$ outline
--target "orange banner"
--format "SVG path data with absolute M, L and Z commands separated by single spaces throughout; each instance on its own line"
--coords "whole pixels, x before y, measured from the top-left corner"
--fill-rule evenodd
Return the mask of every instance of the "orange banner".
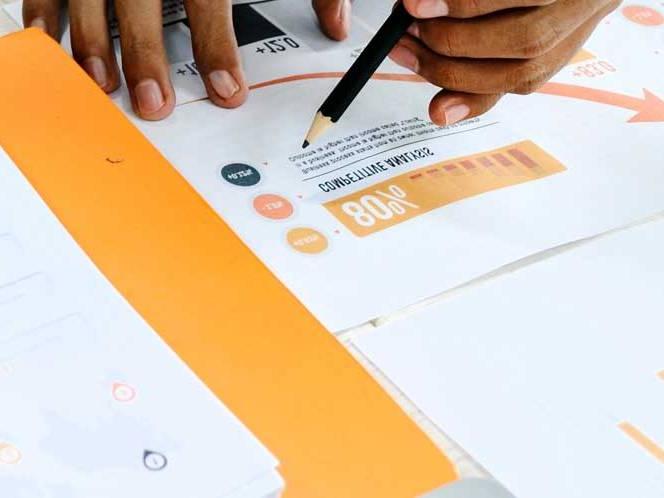
M 566 170 L 562 164 L 531 141 L 523 141 L 497 149 L 468 156 L 456 158 L 417 169 L 324 204 L 327 209 L 355 235 L 362 237 L 375 233 L 456 201 L 486 192 L 545 177 Z

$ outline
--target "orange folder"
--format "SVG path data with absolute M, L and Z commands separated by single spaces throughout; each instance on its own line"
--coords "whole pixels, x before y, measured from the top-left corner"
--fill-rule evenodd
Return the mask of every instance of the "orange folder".
M 412 498 L 457 478 L 452 465 L 383 390 L 249 250 L 173 168 L 55 43 L 34 29 L 0 38 L 0 66 L 5 69 L 0 81 L 0 143 L 95 264 L 192 370 L 243 420 L 281 461 L 281 471 L 287 483 L 285 498 Z

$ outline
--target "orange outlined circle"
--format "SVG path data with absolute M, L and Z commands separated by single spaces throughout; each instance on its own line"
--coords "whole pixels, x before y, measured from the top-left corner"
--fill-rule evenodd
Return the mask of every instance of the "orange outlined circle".
M 623 8 L 622 11 L 624 17 L 633 22 L 645 26 L 658 26 L 664 24 L 664 15 L 652 8 L 646 6 L 636 5 L 630 5 Z
M 22 454 L 17 448 L 12 445 L 8 443 L 0 443 L 0 464 L 15 465 L 19 463 L 22 458 Z
M 287 199 L 276 194 L 262 194 L 253 199 L 253 207 L 257 213 L 266 218 L 274 220 L 281 220 L 289 218 L 293 214 L 294 210 L 292 203 Z
M 305 227 L 300 227 L 289 230 L 287 234 L 287 240 L 290 246 L 296 251 L 307 254 L 318 254 L 326 250 L 329 245 L 327 238 L 321 233 L 311 228 Z

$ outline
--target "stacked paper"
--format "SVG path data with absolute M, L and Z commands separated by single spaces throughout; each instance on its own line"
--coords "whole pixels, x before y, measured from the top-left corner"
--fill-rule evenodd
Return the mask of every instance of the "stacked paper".
M 0 480 L 3 497 L 44 496 L 56 498 L 138 496 L 233 498 L 271 498 L 279 496 L 283 483 L 276 470 L 277 461 L 166 345 L 103 277 L 55 218 L 7 156 L 0 149 L 0 406 Z

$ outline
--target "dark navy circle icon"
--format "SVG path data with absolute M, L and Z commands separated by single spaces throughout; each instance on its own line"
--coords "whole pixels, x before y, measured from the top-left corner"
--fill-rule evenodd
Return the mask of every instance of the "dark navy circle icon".
M 167 458 L 163 454 L 149 450 L 145 450 L 143 457 L 144 466 L 151 471 L 158 471 L 163 470 L 167 466 L 168 462 Z
M 221 169 L 221 175 L 224 180 L 236 186 L 245 187 L 250 187 L 259 183 L 261 179 L 260 171 L 251 165 L 240 163 L 233 163 L 223 166 Z

